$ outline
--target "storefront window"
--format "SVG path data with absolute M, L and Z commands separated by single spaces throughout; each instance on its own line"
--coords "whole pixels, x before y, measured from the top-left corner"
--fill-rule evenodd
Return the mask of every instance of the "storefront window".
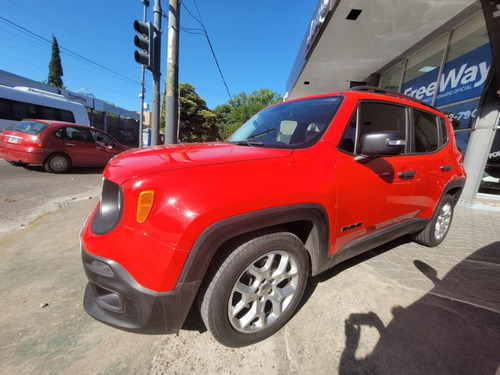
M 404 75 L 404 82 L 402 88 L 402 93 L 431 104 L 436 90 L 437 82 L 441 64 L 442 64 L 443 56 L 448 39 L 447 34 L 420 52 L 408 59 L 407 64 L 407 69 Z
M 395 91 L 399 91 L 400 83 L 404 68 L 404 61 L 403 61 L 397 65 L 393 68 L 381 76 L 379 84 L 380 87 L 386 90 Z
M 475 120 L 477 116 L 477 108 L 480 100 L 475 100 L 473 101 L 464 102 L 441 107 L 440 106 L 440 111 L 447 115 L 451 120 L 455 131 L 467 129 L 471 129 L 473 127 Z
M 446 63 L 441 77 L 439 81 L 439 89 L 435 105 L 439 108 L 454 103 L 460 103 L 470 100 L 479 99 L 481 95 L 491 62 L 491 51 L 485 25 L 476 25 L 476 22 L 471 21 L 454 32 L 452 42 L 449 49 Z

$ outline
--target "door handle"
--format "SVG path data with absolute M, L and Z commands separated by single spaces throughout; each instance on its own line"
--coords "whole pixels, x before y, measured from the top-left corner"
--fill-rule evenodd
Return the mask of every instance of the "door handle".
M 441 171 L 446 172 L 451 170 L 452 169 L 452 165 L 450 164 L 446 165 L 444 165 L 440 166 Z
M 73 146 L 74 148 L 75 144 L 70 143 L 66 143 L 67 146 Z
M 416 171 L 412 170 L 404 172 L 398 172 L 398 177 L 403 180 L 407 180 L 412 179 L 415 177 L 416 173 Z

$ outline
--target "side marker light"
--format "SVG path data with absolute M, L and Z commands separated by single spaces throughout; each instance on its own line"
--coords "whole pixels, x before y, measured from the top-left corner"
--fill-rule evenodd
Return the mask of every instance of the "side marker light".
M 154 200 L 154 191 L 148 190 L 149 191 L 144 191 L 140 193 L 138 200 L 137 210 L 137 214 L 136 219 L 138 223 L 142 223 L 146 221 L 153 206 Z

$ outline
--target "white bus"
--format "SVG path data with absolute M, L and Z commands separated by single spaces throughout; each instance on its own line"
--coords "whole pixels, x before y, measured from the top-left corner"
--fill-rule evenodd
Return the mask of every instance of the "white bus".
M 65 121 L 90 126 L 88 114 L 85 106 L 79 103 L 69 101 L 61 95 L 41 90 L 24 87 L 11 87 L 0 85 L 0 132 L 11 124 L 26 118 L 37 119 L 47 119 Z

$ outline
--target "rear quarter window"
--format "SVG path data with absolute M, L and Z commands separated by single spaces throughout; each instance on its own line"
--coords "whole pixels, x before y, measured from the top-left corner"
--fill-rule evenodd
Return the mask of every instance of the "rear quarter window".
M 437 122 L 437 116 L 433 114 L 426 112 L 418 110 L 414 110 L 415 141 L 415 152 L 420 153 L 425 153 L 437 151 L 439 147 L 439 140 Z

